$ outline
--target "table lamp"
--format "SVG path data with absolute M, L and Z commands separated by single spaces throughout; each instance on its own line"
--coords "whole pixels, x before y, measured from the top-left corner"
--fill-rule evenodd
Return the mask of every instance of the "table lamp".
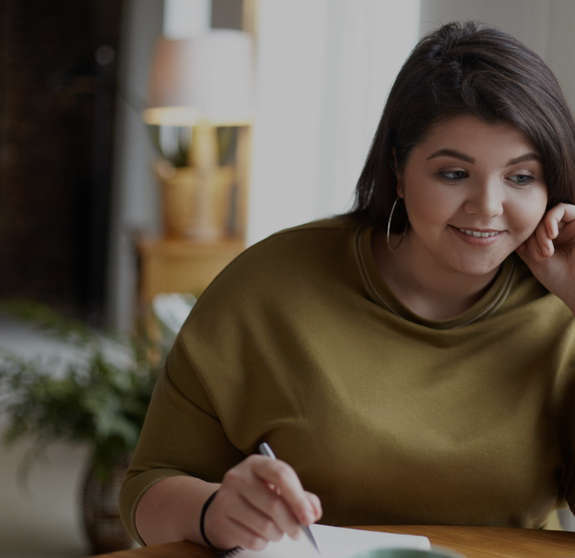
M 150 74 L 148 100 L 149 104 L 142 117 L 148 125 L 190 127 L 192 131 L 187 158 L 188 167 L 177 168 L 164 161 L 156 166 L 156 173 L 162 185 L 164 222 L 167 236 L 192 238 L 197 241 L 215 241 L 225 236 L 230 215 L 231 191 L 237 173 L 235 167 L 218 167 L 217 127 L 250 126 L 252 119 L 253 62 L 251 35 L 241 31 L 217 29 L 190 39 L 170 39 L 163 37 L 158 40 Z

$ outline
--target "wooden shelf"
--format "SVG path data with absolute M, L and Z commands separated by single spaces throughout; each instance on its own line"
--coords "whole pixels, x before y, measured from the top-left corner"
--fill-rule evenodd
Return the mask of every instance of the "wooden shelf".
M 242 239 L 230 238 L 215 242 L 203 243 L 182 239 L 140 237 L 137 241 L 137 245 L 139 264 L 139 301 L 148 306 L 157 294 L 170 292 L 200 294 L 226 265 L 244 250 L 246 242 Z

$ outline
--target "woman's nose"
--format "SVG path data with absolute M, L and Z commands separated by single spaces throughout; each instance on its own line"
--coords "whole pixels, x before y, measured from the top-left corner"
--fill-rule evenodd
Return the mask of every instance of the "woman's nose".
M 503 214 L 504 196 L 503 186 L 497 179 L 487 180 L 480 183 L 474 184 L 470 189 L 469 196 L 465 204 L 464 208 L 467 213 L 473 215 L 478 215 L 484 217 L 495 217 Z

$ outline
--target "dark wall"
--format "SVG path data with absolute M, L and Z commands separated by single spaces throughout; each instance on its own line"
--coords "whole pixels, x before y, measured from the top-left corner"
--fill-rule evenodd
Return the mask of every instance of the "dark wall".
M 109 210 L 113 113 L 115 90 L 115 59 L 119 38 L 122 2 L 117 0 L 0 0 L 0 299 L 29 298 L 45 302 L 68 314 L 98 322 L 101 317 L 105 292 L 106 256 Z

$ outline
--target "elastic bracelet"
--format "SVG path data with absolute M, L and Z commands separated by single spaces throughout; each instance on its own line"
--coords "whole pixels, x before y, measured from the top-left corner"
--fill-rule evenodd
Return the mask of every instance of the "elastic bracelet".
M 206 536 L 204 528 L 204 520 L 206 512 L 209 506 L 212 502 L 218 492 L 218 489 L 212 494 L 210 495 L 204 504 L 201 512 L 200 521 L 200 532 L 203 539 L 208 546 L 212 548 L 215 548 Z

